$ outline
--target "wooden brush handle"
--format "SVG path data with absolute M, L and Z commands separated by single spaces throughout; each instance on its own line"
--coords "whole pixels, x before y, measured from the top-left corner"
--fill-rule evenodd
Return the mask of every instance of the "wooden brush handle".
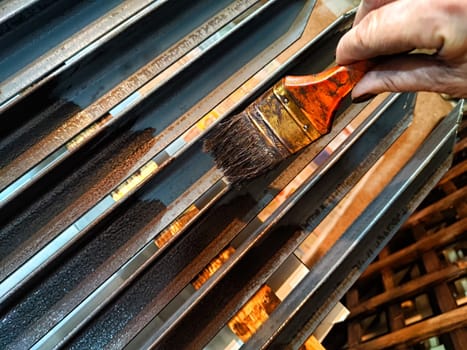
M 362 61 L 346 66 L 336 66 L 317 74 L 302 76 L 285 76 L 282 81 L 284 87 L 295 102 L 319 133 L 323 135 L 328 132 L 331 126 L 333 117 L 335 112 L 344 98 L 348 95 L 356 84 L 373 65 L 370 61 Z

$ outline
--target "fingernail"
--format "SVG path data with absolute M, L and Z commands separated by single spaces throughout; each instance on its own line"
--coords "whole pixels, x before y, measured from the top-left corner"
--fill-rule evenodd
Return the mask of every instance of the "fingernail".
M 365 102 L 375 97 L 377 95 L 369 93 L 368 94 L 364 94 L 355 98 L 352 99 L 352 103 L 360 103 Z

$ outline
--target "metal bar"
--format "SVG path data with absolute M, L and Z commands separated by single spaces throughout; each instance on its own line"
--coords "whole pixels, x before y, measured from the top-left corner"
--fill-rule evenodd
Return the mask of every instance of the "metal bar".
M 277 269 L 280 262 L 288 256 L 286 252 L 282 252 L 274 257 L 270 256 L 274 263 L 270 262 L 267 267 L 267 272 L 255 277 L 254 282 L 241 281 L 247 285 L 233 297 L 229 280 L 233 279 L 239 283 L 238 278 L 245 278 L 258 269 L 255 265 L 267 255 L 274 253 L 274 248 L 268 247 L 268 254 L 260 248 L 269 240 L 275 240 L 271 232 L 272 226 L 277 227 L 282 218 L 293 210 L 293 216 L 302 209 L 295 204 L 309 191 L 315 194 L 317 190 L 326 198 L 333 187 L 342 180 L 340 176 L 348 175 L 350 164 L 358 164 L 368 156 L 368 147 L 370 140 L 378 144 L 382 136 L 389 132 L 400 119 L 401 115 L 388 117 L 389 113 L 383 118 L 384 108 L 370 117 L 335 150 L 331 151 L 324 150 L 322 154 L 316 157 L 310 166 L 315 172 L 306 171 L 305 182 L 284 201 L 271 201 L 271 206 L 262 211 L 255 219 L 251 221 L 232 243 L 237 248 L 233 256 L 223 264 L 219 271 L 206 282 L 167 322 L 163 324 L 154 336 L 155 340 L 150 347 L 199 347 L 218 332 L 222 326 L 233 314 L 238 307 L 247 301 L 256 290 Z M 378 154 L 384 150 L 401 131 L 401 128 L 409 122 L 406 114 L 404 123 L 396 128 L 397 132 L 390 134 L 379 150 L 372 154 Z M 405 98 L 395 98 L 398 102 L 397 106 L 404 105 L 410 108 Z M 316 198 L 307 199 L 307 203 L 321 203 L 322 201 Z M 328 201 L 328 206 L 321 211 L 329 210 L 334 206 L 333 201 Z M 377 136 L 365 138 L 366 132 L 370 133 L 376 132 Z M 322 176 L 331 169 L 333 175 L 325 178 Z M 214 317 L 213 312 L 217 322 L 206 324 L 210 318 Z M 323 186 L 314 186 L 323 181 L 327 184 L 322 191 Z M 351 149 L 354 142 L 358 151 L 353 153 Z M 365 170 L 363 165 L 357 171 L 362 175 Z M 291 253 L 298 242 L 294 242 L 293 247 L 287 246 Z M 246 263 L 251 271 L 241 270 Z M 339 191 L 339 195 L 345 195 L 346 189 Z M 195 316 L 198 320 L 196 325 L 192 324 Z M 183 330 L 187 327 L 192 329 L 187 333 Z M 208 301 L 216 300 L 216 306 Z M 347 190 L 351 188 L 351 184 L 347 184 Z M 366 165 L 374 163 L 375 158 Z M 359 177 L 353 174 L 353 180 Z M 211 303 L 210 310 L 205 309 Z M 348 159 L 352 153 L 352 161 Z M 388 100 L 394 103 L 394 98 Z M 261 253 L 254 252 L 261 249 Z
M 106 306 L 113 297 L 124 288 L 145 268 L 159 256 L 160 250 L 155 242 L 149 242 L 124 265 L 91 294 L 32 347 L 34 349 L 49 349 L 65 343 L 69 339 L 87 322 L 95 315 Z M 226 188 L 226 184 L 221 181 L 203 194 L 206 199 L 201 198 L 197 199 L 206 203 L 201 207 L 196 207 L 196 216 L 199 217 L 208 208 L 210 203 L 215 202 L 218 197 L 225 193 Z M 177 218 L 167 229 L 177 221 Z M 197 201 L 192 204 L 196 206 Z
M 100 202 L 101 206 L 96 206 L 94 210 L 89 211 L 89 217 L 83 217 L 77 221 L 78 226 L 72 226 L 63 232 L 59 239 L 64 238 L 62 243 L 66 244 L 62 248 L 72 243 L 87 231 L 91 227 L 95 224 L 93 220 L 98 217 L 102 219 L 99 215 L 106 212 L 106 202 Z M 124 198 L 128 198 L 130 194 L 134 192 L 147 182 L 155 167 L 152 161 L 138 171 L 137 177 L 132 176 L 118 188 L 121 191 L 111 192 L 110 196 L 115 195 L 120 202 Z M 282 36 L 266 54 L 262 54 L 254 63 L 254 65 L 264 64 L 264 58 L 275 54 L 290 44 L 291 41 L 295 40 L 293 35 L 296 35 L 297 26 L 293 26 L 286 34 Z M 21 278 L 22 282 L 19 284 L 13 283 L 10 291 L 3 290 L 10 295 L 14 289 L 16 290 L 35 274 L 34 270 L 32 274 L 26 273 Z M 54 245 L 54 253 L 45 259 L 50 262 L 52 258 L 58 255 L 60 251 Z M 310 4 L 313 2 L 307 1 L 303 11 L 310 13 Z M 164 154 L 159 154 L 159 157 L 163 157 L 166 164 L 170 159 L 166 158 Z M 42 262 L 36 266 L 41 270 L 44 266 Z M 76 230 L 78 230 L 79 235 L 76 235 Z M 192 140 L 190 145 L 196 140 Z
M 11 18 L 37 3 L 41 0 L 4 0 L 0 6 L 0 23 L 5 22 Z
M 462 102 L 436 128 L 410 161 L 333 246 L 330 250 L 314 267 L 290 296 L 276 309 L 274 313 L 248 344 L 246 348 L 254 349 L 278 346 L 298 349 L 312 333 L 319 322 L 343 295 L 389 240 L 405 220 L 448 169 L 451 159 L 450 154 L 454 145 L 457 126 L 462 110 Z
M 33 84 L 37 84 L 41 78 L 60 67 L 66 61 L 118 25 L 123 25 L 130 18 L 148 6 L 155 5 L 157 8 L 169 0 L 158 0 L 154 2 L 153 0 L 128 0 L 105 13 L 107 14 L 90 23 L 63 42 L 53 48 L 33 62 L 27 65 L 17 73 L 4 80 L 0 85 L 0 106 L 5 106 L 18 98 L 24 89 Z

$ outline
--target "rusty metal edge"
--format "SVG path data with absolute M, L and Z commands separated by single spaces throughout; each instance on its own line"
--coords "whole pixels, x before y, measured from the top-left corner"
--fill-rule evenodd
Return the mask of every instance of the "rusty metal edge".
M 452 151 L 455 141 L 457 125 L 462 115 L 462 102 L 460 102 L 447 117 L 439 124 L 409 161 L 382 192 L 347 230 L 331 249 L 316 265 L 294 290 L 290 296 L 277 308 L 271 317 L 255 335 L 254 340 L 244 349 L 286 348 L 298 349 L 314 331 L 327 312 L 332 308 L 390 239 L 447 170 L 452 159 Z

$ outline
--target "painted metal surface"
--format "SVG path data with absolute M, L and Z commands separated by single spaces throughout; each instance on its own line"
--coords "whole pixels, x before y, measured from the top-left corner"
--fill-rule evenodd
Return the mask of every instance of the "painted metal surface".
M 141 125 L 136 124 L 132 129 L 140 130 L 149 128 L 154 129 L 166 129 L 151 140 L 146 141 L 144 153 L 129 167 L 126 173 L 117 178 L 110 173 L 112 183 L 106 182 L 108 190 L 99 192 L 93 191 L 88 198 L 81 196 L 80 202 L 73 203 L 74 211 L 67 210 L 66 216 L 62 216 L 59 221 L 53 220 L 47 227 L 42 227 L 39 233 L 40 239 L 29 253 L 23 249 L 19 252 L 21 259 L 10 259 L 11 263 L 5 266 L 3 276 L 8 274 L 14 269 L 18 269 L 0 284 L 2 298 L 12 293 L 14 288 L 19 288 L 21 284 L 33 276 L 33 272 L 40 268 L 86 232 L 97 220 L 101 220 L 108 212 L 114 209 L 147 181 L 158 173 L 182 152 L 190 147 L 202 134 L 209 124 L 215 121 L 214 116 L 220 117 L 221 114 L 211 113 L 204 117 L 191 127 L 183 115 L 168 125 L 160 126 L 155 119 L 161 111 L 150 109 L 147 121 L 142 116 L 138 121 Z M 166 114 L 170 113 L 174 118 L 178 118 L 180 111 L 178 107 L 182 103 L 188 104 L 187 97 L 176 90 L 173 90 L 166 105 L 171 111 L 164 110 Z M 273 56 L 282 47 L 287 46 L 296 34 L 293 27 L 287 34 L 282 36 L 274 45 L 274 49 L 268 54 Z M 227 53 L 234 54 L 240 59 L 239 51 L 245 54 L 244 60 L 248 60 L 254 52 L 246 51 L 244 44 Z M 199 88 L 195 91 L 184 83 L 183 88 L 186 94 L 196 94 L 192 98 L 200 98 L 196 95 L 203 92 Z M 269 12 L 262 14 L 263 6 L 258 9 L 253 8 L 254 17 L 246 16 L 245 21 L 257 18 L 259 14 L 269 16 Z M 257 33 L 256 41 L 261 37 L 266 43 L 273 38 L 264 37 L 264 29 Z M 200 78 L 204 85 L 208 83 L 205 79 L 211 77 L 212 73 L 208 71 Z M 190 128 L 183 133 L 183 126 L 176 123 L 181 120 L 185 121 L 184 126 Z M 170 139 L 174 132 L 181 134 L 176 140 Z M 291 10 L 301 10 L 296 3 L 291 6 Z M 223 68 L 226 73 L 231 74 L 231 70 Z M 264 57 L 257 57 L 256 61 L 264 60 Z M 216 56 L 216 61 L 220 62 L 220 57 Z M 269 32 L 273 35 L 281 32 Z M 249 29 L 254 23 L 244 29 Z M 229 93 L 224 88 L 223 93 Z M 178 101 L 173 101 L 173 95 Z M 239 21 L 240 26 L 245 22 Z M 248 35 L 254 34 L 250 30 Z M 237 36 L 231 40 L 238 40 Z M 271 8 L 269 3 L 266 9 Z M 273 21 L 269 25 L 275 25 Z

